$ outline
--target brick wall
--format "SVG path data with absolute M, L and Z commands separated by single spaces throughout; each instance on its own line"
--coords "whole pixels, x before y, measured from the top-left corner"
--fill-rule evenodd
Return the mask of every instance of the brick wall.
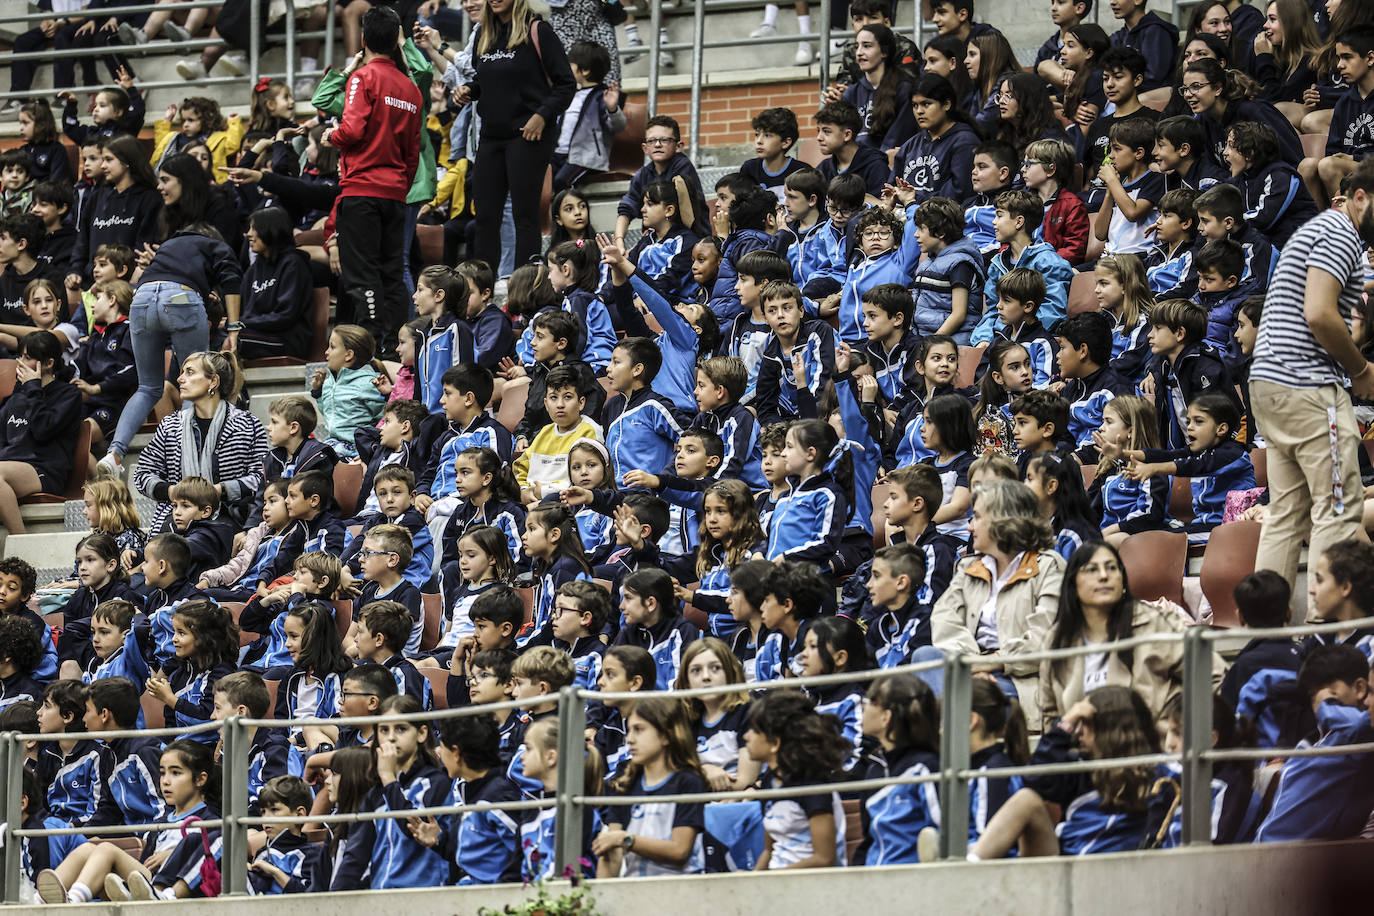
M 789 107 L 797 114 L 802 140 L 814 136 L 813 114 L 819 108 L 817 82 L 814 78 L 756 85 L 703 88 L 702 96 L 700 146 L 705 147 L 753 143 L 750 121 L 760 110 L 771 107 Z M 659 92 L 657 102 L 658 113 L 675 117 L 682 126 L 685 141 L 689 127 L 690 111 L 690 90 L 669 90 Z

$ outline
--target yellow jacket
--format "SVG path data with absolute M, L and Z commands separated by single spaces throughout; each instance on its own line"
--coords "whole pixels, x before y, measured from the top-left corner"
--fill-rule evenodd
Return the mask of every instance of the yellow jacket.
M 594 421 L 584 417 L 569 432 L 560 433 L 556 424 L 551 423 L 542 428 L 526 450 L 514 462 L 513 469 L 517 482 L 522 488 L 534 485 L 540 486 L 541 495 L 559 491 L 569 485 L 568 454 L 571 448 L 579 439 L 588 438 L 603 441 L 602 428 Z
M 438 163 L 445 168 L 443 177 L 438 180 L 435 197 L 429 202 L 432 209 L 439 210 L 446 210 L 448 217 L 452 218 L 462 213 L 466 205 L 465 190 L 465 180 L 470 163 L 466 158 L 454 163 L 448 162 L 451 151 L 450 133 L 445 125 L 441 124 L 437 116 L 429 115 L 426 125 L 428 130 L 438 133 L 442 138 L 438 156 Z
M 226 168 L 237 155 L 245 132 L 244 123 L 238 115 L 232 115 L 227 118 L 227 130 L 211 133 L 205 141 L 210 150 L 215 181 L 222 182 L 226 179 L 221 169 Z M 155 147 L 150 160 L 155 169 L 164 157 L 173 138 L 179 132 L 173 130 L 170 122 L 165 119 L 159 119 L 153 123 Z

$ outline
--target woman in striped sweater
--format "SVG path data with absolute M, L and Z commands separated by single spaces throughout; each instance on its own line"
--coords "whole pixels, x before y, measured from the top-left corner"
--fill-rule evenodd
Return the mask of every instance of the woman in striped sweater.
M 159 504 L 149 529 L 150 535 L 161 534 L 170 523 L 169 488 L 187 476 L 201 476 L 214 483 L 222 498 L 218 517 L 232 520 L 237 530 L 243 529 L 254 495 L 263 482 L 263 464 L 268 444 L 264 428 L 253 414 L 232 406 L 242 382 L 242 373 L 234 353 L 205 351 L 192 354 L 184 363 L 178 383 L 185 407 L 161 420 L 148 446 L 141 453 L 133 477 L 134 487 Z

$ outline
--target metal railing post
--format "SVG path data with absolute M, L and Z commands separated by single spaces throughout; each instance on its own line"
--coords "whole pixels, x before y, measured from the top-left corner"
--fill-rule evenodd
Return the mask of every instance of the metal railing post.
M 570 866 L 576 873 L 583 853 L 583 809 L 573 799 L 584 791 L 586 743 L 584 734 L 586 726 L 586 711 L 576 687 L 568 686 L 560 689 L 558 714 L 559 734 L 559 749 L 556 798 L 555 875 L 560 877 Z
M 922 7 L 921 0 L 915 0 L 913 5 L 914 17 L 913 40 L 916 46 L 918 53 L 923 53 L 924 47 L 924 27 L 925 21 L 922 15 Z
M 248 815 L 248 779 L 250 738 L 240 716 L 230 716 L 223 725 L 223 804 L 222 853 L 223 893 L 227 895 L 242 895 L 247 893 L 247 871 L 248 861 L 247 828 L 238 820 Z
M 296 42 L 295 37 L 296 25 L 293 5 L 288 4 L 285 16 L 285 82 L 288 87 L 295 87 L 295 50 Z
M 705 0 L 695 0 L 693 21 L 692 80 L 690 95 L 690 126 L 689 157 L 694 163 L 698 162 L 698 156 L 700 148 L 700 131 L 703 64 Z
M 828 85 L 830 61 L 830 21 L 832 0 L 821 0 L 819 11 L 818 26 L 815 30 L 820 37 L 818 50 L 819 70 L 819 92 L 823 95 Z
M 251 82 L 255 85 L 259 77 L 260 67 L 261 13 L 260 4 L 255 2 L 250 4 L 250 23 L 249 76 Z
M 0 736 L 0 783 L 5 790 L 4 815 L 6 830 L 3 842 L 3 904 L 17 904 L 21 902 L 20 893 L 23 884 L 22 867 L 22 845 L 24 840 L 13 835 L 13 830 L 23 828 L 22 797 L 23 793 L 24 743 L 16 740 L 18 733 L 11 731 Z
M 660 31 L 662 19 L 660 0 L 649 0 L 650 12 L 650 27 L 651 33 L 649 69 L 646 101 L 647 105 L 648 115 L 652 117 L 656 114 L 658 84 L 661 63 L 660 58 Z
M 959 777 L 959 772 L 970 767 L 971 751 L 969 726 L 972 701 L 972 670 L 958 655 L 950 655 L 945 658 L 943 694 L 941 698 L 941 716 L 942 720 L 940 802 L 941 809 L 940 854 L 941 859 L 965 859 L 967 852 L 969 808 L 968 782 Z
M 1183 686 L 1182 773 L 1182 840 L 1184 844 L 1211 844 L 1211 763 L 1201 756 L 1212 747 L 1212 645 L 1203 639 L 1204 631 L 1202 627 L 1190 627 L 1183 634 Z
M 320 64 L 321 70 L 328 70 L 334 63 L 334 42 L 336 22 L 335 15 L 335 4 L 327 4 L 327 15 L 325 27 L 324 52 Z M 464 19 L 465 25 L 467 21 L 465 15 Z M 463 37 L 466 38 L 466 30 Z

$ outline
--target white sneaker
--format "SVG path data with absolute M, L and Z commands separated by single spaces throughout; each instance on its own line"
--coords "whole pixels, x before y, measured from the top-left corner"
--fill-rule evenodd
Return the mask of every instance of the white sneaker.
M 146 33 L 141 29 L 134 27 L 127 23 L 119 23 L 117 32 L 120 43 L 126 45 L 139 45 L 146 44 L 148 40 Z
M 190 40 L 192 36 L 190 32 L 184 27 L 172 21 L 166 21 L 162 27 L 163 34 L 171 41 L 178 42 L 184 42 Z
M 135 871 L 130 874 L 127 883 L 128 890 L 131 898 L 136 901 L 150 901 L 160 899 L 156 891 L 140 872 Z
M 754 38 L 772 37 L 777 33 L 776 25 L 764 22 L 754 29 L 748 36 Z
M 845 39 L 832 39 L 830 42 L 830 55 L 832 58 L 842 56 L 845 47 L 846 41 Z
M 622 64 L 627 64 L 632 63 L 642 57 L 645 51 L 645 46 L 637 34 L 628 39 L 625 49 L 620 55 Z
M 664 50 L 660 52 L 660 67 L 665 68 L 675 68 L 675 53 L 669 50 Z M 667 44 L 671 40 L 668 35 L 666 29 L 661 29 L 659 39 L 660 46 Z
M 17 117 L 22 105 L 19 99 L 9 99 L 0 108 L 0 117 Z
M 123 879 L 113 872 L 105 876 L 103 887 L 106 901 L 113 902 L 128 902 L 132 900 L 130 892 Z
M 798 45 L 794 60 L 797 66 L 808 66 L 815 60 L 815 54 L 809 42 L 801 41 Z
M 116 453 L 112 449 L 103 456 L 97 461 L 96 476 L 118 478 L 122 476 L 122 463 Z
M 207 71 L 200 57 L 181 59 L 176 65 L 176 70 L 181 78 L 187 80 L 199 80 L 207 77 Z
M 937 829 L 931 826 L 926 826 L 918 834 L 918 862 L 923 863 L 931 863 L 939 860 L 939 833 Z
M 35 881 L 36 890 L 41 900 L 47 904 L 65 904 L 69 902 L 67 896 L 67 889 L 55 871 L 51 869 L 44 869 L 37 874 Z
M 247 56 L 245 52 L 232 52 L 224 54 L 217 63 L 226 70 L 230 75 L 238 77 L 244 76 L 247 72 L 248 66 Z

